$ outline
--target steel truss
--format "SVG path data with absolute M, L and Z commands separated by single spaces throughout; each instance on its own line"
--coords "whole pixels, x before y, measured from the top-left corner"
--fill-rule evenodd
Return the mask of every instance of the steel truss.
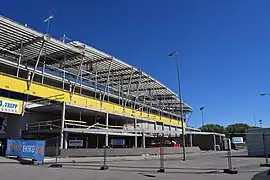
M 70 85 L 70 90 L 73 95 L 76 92 L 76 88 L 79 88 L 79 93 L 83 94 L 83 89 L 88 90 L 94 93 L 94 97 L 120 104 L 125 107 L 127 106 L 133 108 L 134 110 L 138 109 L 149 112 L 155 112 L 160 115 L 165 115 L 171 117 L 179 117 L 179 110 L 178 106 L 180 102 L 175 93 L 158 81 L 142 71 L 123 62 L 109 55 L 80 42 L 74 41 L 67 43 L 53 38 L 48 34 L 43 34 L 23 25 L 17 23 L 4 17 L 0 16 L 0 57 L 7 60 L 5 63 L 16 64 L 17 77 L 21 77 L 21 72 L 25 71 L 30 72 L 29 85 L 29 89 L 37 73 L 41 74 L 42 78 L 40 83 L 44 83 L 44 78 L 54 78 L 61 82 L 64 89 L 66 85 Z M 192 111 L 191 107 L 183 103 L 185 114 Z

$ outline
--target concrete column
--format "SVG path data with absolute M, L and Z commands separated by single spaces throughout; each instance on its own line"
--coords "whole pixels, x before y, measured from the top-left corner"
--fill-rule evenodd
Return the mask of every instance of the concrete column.
M 96 147 L 98 150 L 99 146 L 99 135 L 97 135 L 96 140 Z
M 108 146 L 109 144 L 109 138 L 108 131 L 106 132 L 105 141 L 105 146 Z M 109 120 L 109 115 L 110 114 L 106 113 L 106 129 L 108 129 L 108 128 L 109 122 L 108 124 Z
M 193 136 L 191 132 L 190 135 L 190 147 L 193 147 Z
M 216 151 L 216 136 L 217 135 L 213 134 L 213 139 L 214 151 Z
M 65 132 L 64 135 L 64 149 L 68 149 L 68 132 Z
M 134 141 L 135 139 L 134 147 L 137 148 L 138 146 L 138 139 L 136 135 L 138 134 L 136 132 L 135 134 Z M 137 129 L 137 120 L 135 117 L 134 122 L 134 129 Z
M 63 149 L 64 145 L 64 131 L 65 117 L 66 105 L 64 101 L 62 104 L 62 110 L 61 123 L 61 127 L 60 142 L 60 149 Z
M 85 141 L 86 145 L 86 148 L 88 148 L 88 133 L 86 137 L 86 143 Z
M 142 148 L 145 148 L 145 134 L 146 133 L 142 132 Z

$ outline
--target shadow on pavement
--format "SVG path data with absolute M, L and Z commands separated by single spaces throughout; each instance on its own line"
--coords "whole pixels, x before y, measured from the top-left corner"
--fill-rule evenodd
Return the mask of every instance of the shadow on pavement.
M 155 170 L 145 169 L 120 169 L 122 168 L 116 169 L 111 167 L 111 166 L 105 171 L 117 171 L 126 172 L 141 173 L 142 175 L 142 172 L 147 173 L 157 173 L 157 167 Z M 220 174 L 223 172 L 221 171 L 216 171 L 218 170 L 210 171 L 201 172 L 191 171 L 173 171 L 169 170 L 171 171 L 166 171 L 166 173 L 181 174 Z M 63 168 L 68 169 L 72 169 L 89 170 L 99 170 L 99 168 L 87 167 L 89 168 L 81 167 L 73 167 L 63 166 Z
M 197 168 L 193 167 L 194 168 L 186 167 L 164 167 L 167 169 L 171 169 L 169 170 L 173 169 L 186 170 L 200 170 L 215 171 L 219 171 L 225 169 L 223 168 L 205 168 L 195 167 Z M 161 168 L 157 166 L 158 167 L 151 166 L 153 167 L 145 166 L 129 166 L 113 165 L 109 165 L 109 167 L 118 168 L 136 169 L 157 169 Z M 90 164 L 92 165 L 84 164 L 66 164 L 63 166 L 68 167 L 73 167 L 71 166 L 76 167 L 99 167 L 102 165 L 95 164 L 97 165 Z
M 270 175 L 267 175 L 267 174 L 269 170 L 262 172 L 257 174 L 253 176 L 251 180 L 269 180 L 270 179 Z

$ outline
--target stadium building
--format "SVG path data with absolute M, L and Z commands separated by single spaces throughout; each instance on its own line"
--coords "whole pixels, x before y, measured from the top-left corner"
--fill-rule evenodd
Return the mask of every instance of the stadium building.
M 48 34 L 43 34 L 23 25 L 1 16 L 0 22 L 0 137 L 3 141 L 8 138 L 15 139 L 44 139 L 48 147 L 55 147 L 55 142 L 59 141 L 60 149 L 87 148 L 100 148 L 106 145 L 111 145 L 119 140 L 121 147 L 140 147 L 144 148 L 150 146 L 157 134 L 163 134 L 169 138 L 173 137 L 181 145 L 181 129 L 179 101 L 176 94 L 157 80 L 142 71 L 90 46 L 77 41 L 67 42 L 53 38 Z M 184 122 L 187 144 L 191 146 L 196 143 L 195 135 L 214 135 L 214 148 L 219 141 L 221 145 L 223 135 L 200 132 L 198 129 L 188 128 Z M 192 112 L 192 108 L 183 102 L 183 117 Z

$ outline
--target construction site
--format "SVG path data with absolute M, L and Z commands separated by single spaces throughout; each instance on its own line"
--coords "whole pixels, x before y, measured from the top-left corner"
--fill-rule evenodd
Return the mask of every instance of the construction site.
M 186 121 L 193 109 L 187 104 L 180 101 L 178 95 L 160 82 L 141 70 L 130 65 L 114 57 L 78 41 L 70 41 L 54 38 L 47 33 L 41 33 L 29 27 L 25 24 L 20 24 L 9 19 L 1 16 L 0 21 L 0 114 L 0 138 L 3 142 L 7 139 L 35 139 L 46 140 L 46 154 L 51 155 L 57 147 L 67 156 L 73 155 L 87 156 L 88 149 L 97 149 L 107 146 L 120 149 L 127 148 L 154 148 L 158 146 L 157 137 L 162 135 L 168 141 L 167 145 L 174 148 L 173 152 L 180 150 L 183 145 L 190 147 L 197 147 L 208 150 L 222 149 L 223 134 L 202 132 L 198 129 L 188 127 Z M 183 136 L 186 142 L 183 144 Z

